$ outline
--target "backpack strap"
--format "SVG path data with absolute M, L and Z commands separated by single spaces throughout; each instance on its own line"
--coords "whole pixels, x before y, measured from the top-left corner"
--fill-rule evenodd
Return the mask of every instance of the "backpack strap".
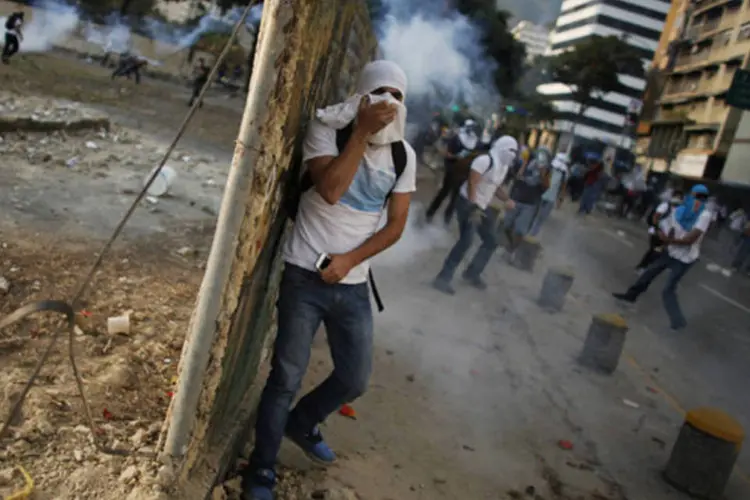
M 407 162 L 407 153 L 405 145 L 403 141 L 399 141 L 391 144 L 391 151 L 396 177 L 394 184 L 394 189 L 396 184 L 405 170 Z M 343 128 L 336 131 L 336 144 L 339 152 L 343 151 L 353 132 L 353 121 Z M 379 312 L 383 312 L 385 308 L 373 275 L 371 267 L 368 271 L 368 278 L 371 290 Z M 386 196 L 386 204 L 393 191 L 393 187 Z M 310 186 L 313 182 L 310 178 Z

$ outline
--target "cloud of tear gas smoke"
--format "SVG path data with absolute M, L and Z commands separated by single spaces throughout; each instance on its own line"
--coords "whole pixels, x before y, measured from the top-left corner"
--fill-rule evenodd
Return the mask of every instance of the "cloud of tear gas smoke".
M 480 115 L 496 107 L 500 97 L 493 83 L 493 74 L 497 64 L 486 57 L 479 38 L 482 31 L 463 15 L 449 9 L 441 9 L 433 0 L 383 0 L 388 12 L 377 27 L 381 49 L 385 58 L 398 63 L 409 76 L 410 114 L 413 110 L 415 102 L 428 103 L 432 106 L 447 107 L 454 104 L 467 104 Z
M 21 52 L 46 52 L 73 34 L 80 25 L 81 34 L 88 42 L 101 48 L 103 52 L 120 53 L 133 50 L 132 39 L 134 31 L 138 31 L 155 40 L 164 42 L 170 52 L 157 55 L 161 57 L 166 57 L 191 46 L 204 34 L 210 32 L 229 32 L 242 13 L 242 9 L 236 8 L 223 15 L 212 12 L 202 17 L 195 26 L 185 26 L 173 24 L 149 17 L 142 18 L 135 30 L 114 11 L 101 25 L 84 19 L 84 15 L 74 6 L 51 0 L 41 0 L 33 4 L 33 15 L 27 18 L 23 31 L 24 37 L 21 43 Z M 263 7 L 262 3 L 252 8 L 247 20 L 248 27 L 252 29 L 259 23 Z M 0 18 L 4 26 L 6 18 Z
M 75 8 L 49 1 L 35 3 L 35 7 L 39 7 L 30 18 L 26 18 L 25 23 L 22 29 L 23 37 L 20 46 L 21 52 L 43 52 L 49 50 L 56 44 L 70 36 L 78 25 L 79 17 Z M 3 16 L 0 21 L 4 27 L 7 18 Z
M 378 267 L 400 267 L 422 258 L 426 252 L 437 249 L 449 248 L 455 241 L 454 236 L 441 225 L 426 225 L 422 223 L 424 216 L 424 207 L 417 203 L 412 203 L 406 227 L 400 240 L 393 246 L 373 259 Z

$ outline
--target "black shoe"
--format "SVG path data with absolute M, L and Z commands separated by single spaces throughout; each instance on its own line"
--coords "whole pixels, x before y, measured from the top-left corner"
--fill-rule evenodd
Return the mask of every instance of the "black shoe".
M 452 286 L 449 281 L 448 281 L 439 277 L 433 281 L 432 285 L 435 289 L 444 293 L 448 295 L 455 295 L 455 290 Z
M 475 288 L 483 291 L 487 289 L 487 285 L 480 277 L 464 272 L 462 278 L 469 284 Z
M 613 293 L 612 296 L 617 299 L 623 301 L 627 302 L 632 304 L 636 302 L 636 298 L 632 297 L 633 296 L 626 294 L 628 293 Z

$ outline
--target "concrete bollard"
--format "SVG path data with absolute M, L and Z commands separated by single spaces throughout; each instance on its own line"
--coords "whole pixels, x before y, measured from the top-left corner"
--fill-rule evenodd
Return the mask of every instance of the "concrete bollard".
M 624 319 L 619 314 L 601 314 L 593 317 L 579 360 L 581 364 L 607 374 L 613 373 L 617 368 L 623 349 L 628 326 Z
M 552 268 L 548 270 L 543 283 L 538 303 L 542 308 L 557 312 L 563 309 L 566 296 L 572 286 L 574 279 L 574 275 L 571 269 Z
M 734 418 L 719 410 L 711 408 L 698 408 L 688 412 L 672 452 L 664 474 L 665 480 L 679 490 L 695 497 L 710 500 L 722 499 L 724 490 L 732 472 L 745 436 L 743 428 Z
M 539 240 L 533 237 L 525 236 L 521 241 L 515 252 L 514 261 L 515 266 L 524 271 L 533 272 L 536 261 L 541 252 L 541 245 Z

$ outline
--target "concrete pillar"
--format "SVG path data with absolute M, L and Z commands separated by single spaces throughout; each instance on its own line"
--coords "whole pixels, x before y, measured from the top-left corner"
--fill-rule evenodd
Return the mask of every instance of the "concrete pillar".
M 564 305 L 566 295 L 572 286 L 574 279 L 574 275 L 571 269 L 556 268 L 552 268 L 548 270 L 543 283 L 538 302 L 541 307 L 556 312 L 560 311 Z
M 701 499 L 716 500 L 723 498 L 723 492 L 731 474 L 745 437 L 744 429 L 734 418 L 719 410 L 711 408 L 698 408 L 688 412 L 672 452 L 664 474 L 665 480 L 679 490 Z
M 622 316 L 615 314 L 601 314 L 593 317 L 579 360 L 581 364 L 607 374 L 613 373 L 616 369 L 623 350 L 626 334 L 628 330 L 627 324 Z
M 541 252 L 541 245 L 538 239 L 526 235 L 521 241 L 515 252 L 514 261 L 515 266 L 525 271 L 533 272 L 536 261 Z

